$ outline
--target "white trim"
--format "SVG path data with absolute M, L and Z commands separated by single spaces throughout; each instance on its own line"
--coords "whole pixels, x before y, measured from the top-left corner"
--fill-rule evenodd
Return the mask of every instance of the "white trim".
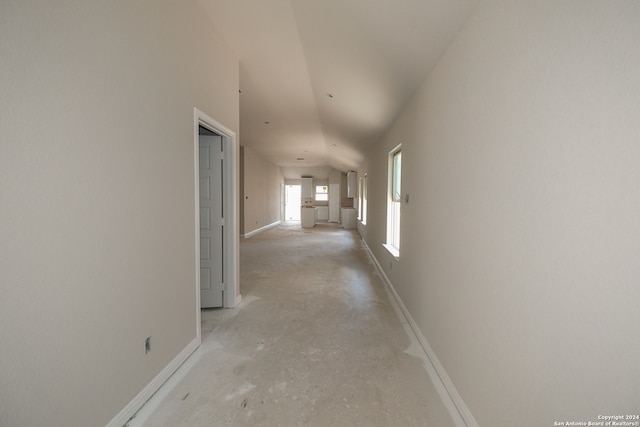
M 235 296 L 235 298 L 233 302 L 233 306 L 229 306 L 228 308 L 235 308 L 241 303 L 242 299 L 242 295 L 240 294 L 239 294 Z
M 397 260 L 399 258 L 399 254 L 401 242 L 401 204 L 399 200 L 394 200 L 393 193 L 394 186 L 395 168 L 394 160 L 397 153 L 401 153 L 403 144 L 399 144 L 391 150 L 388 155 L 387 175 L 387 198 L 386 237 L 386 242 L 387 248 Z M 390 246 L 394 250 L 389 249 Z
M 233 308 L 237 305 L 239 268 L 239 227 L 237 218 L 239 186 L 239 158 L 235 132 L 234 132 L 194 106 L 194 164 L 195 212 L 196 284 L 196 306 L 197 336 L 201 337 L 200 324 L 200 258 L 199 191 L 199 136 L 198 127 L 202 126 L 222 136 L 225 156 L 224 161 L 224 194 L 223 198 L 225 221 L 224 243 L 225 247 L 224 268 L 226 292 L 224 292 L 223 303 L 223 308 Z
M 123 427 L 137 412 L 178 369 L 200 345 L 201 341 L 200 335 L 191 341 L 151 382 L 124 408 L 105 427 Z
M 480 427 L 459 394 L 450 378 L 415 321 L 393 286 L 390 280 L 384 271 L 373 253 L 364 239 L 361 239 L 376 268 L 383 280 L 394 301 L 397 305 L 396 310 L 401 318 L 404 317 L 425 353 L 427 361 L 426 367 L 433 384 L 438 392 L 445 406 L 447 407 L 456 427 Z
M 399 260 L 399 251 L 394 246 L 387 243 L 384 243 L 382 246 L 394 257 L 396 261 Z
M 282 221 L 277 221 L 273 223 L 252 231 L 248 233 L 243 234 L 242 237 L 244 238 L 248 238 L 253 236 L 259 233 L 275 227 L 279 225 Z

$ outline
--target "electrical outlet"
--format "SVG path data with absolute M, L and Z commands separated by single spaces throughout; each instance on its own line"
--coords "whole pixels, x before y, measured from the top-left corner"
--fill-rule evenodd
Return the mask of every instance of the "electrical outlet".
M 149 353 L 151 349 L 151 347 L 150 342 L 151 338 L 150 336 L 145 339 L 145 354 Z

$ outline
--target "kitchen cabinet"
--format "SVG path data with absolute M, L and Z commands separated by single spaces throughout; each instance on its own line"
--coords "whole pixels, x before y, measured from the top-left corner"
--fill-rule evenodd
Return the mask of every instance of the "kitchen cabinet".
M 350 198 L 356 198 L 357 196 L 357 172 L 352 171 L 347 173 L 347 197 Z
M 312 228 L 316 225 L 316 221 L 317 209 L 314 207 L 301 207 L 301 228 Z
M 314 194 L 313 193 L 313 178 L 302 178 L 301 193 L 301 197 L 304 198 L 313 198 Z
M 342 217 L 342 224 L 345 229 L 355 229 L 356 227 L 356 209 L 354 208 L 343 208 L 341 209 Z
M 329 207 L 327 206 L 318 206 L 316 207 L 317 211 L 317 221 L 328 221 L 329 219 Z

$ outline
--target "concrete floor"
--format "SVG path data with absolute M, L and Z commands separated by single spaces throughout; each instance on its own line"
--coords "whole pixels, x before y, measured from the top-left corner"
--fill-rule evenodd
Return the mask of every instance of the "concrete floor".
M 157 426 L 417 426 L 449 427 L 455 424 L 430 380 L 426 366 L 406 323 L 398 314 L 357 233 L 327 224 L 303 230 L 298 223 L 285 223 L 241 242 L 241 283 L 242 303 L 234 310 L 202 310 L 202 346 L 165 386 L 130 425 Z

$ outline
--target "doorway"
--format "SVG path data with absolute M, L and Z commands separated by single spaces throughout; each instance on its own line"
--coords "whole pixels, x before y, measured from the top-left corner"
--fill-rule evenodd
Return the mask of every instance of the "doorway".
M 285 221 L 301 221 L 301 185 L 285 185 Z
M 237 176 L 238 168 L 236 164 L 238 159 L 235 133 L 201 111 L 194 107 L 194 176 L 195 198 L 195 266 L 196 281 L 197 335 L 201 338 L 201 307 L 212 306 L 234 308 L 240 303 L 241 297 L 238 290 L 239 264 L 239 228 L 237 220 L 238 182 Z M 212 295 L 204 295 L 211 291 Z M 214 299 L 212 304 L 210 296 Z
M 200 125 L 198 130 L 199 140 L 199 198 L 200 206 L 199 210 L 200 228 L 200 288 L 201 308 L 218 308 L 223 306 L 224 284 L 224 270 L 223 265 L 224 253 L 223 242 L 225 214 L 223 210 L 224 188 L 224 144 L 220 135 Z

